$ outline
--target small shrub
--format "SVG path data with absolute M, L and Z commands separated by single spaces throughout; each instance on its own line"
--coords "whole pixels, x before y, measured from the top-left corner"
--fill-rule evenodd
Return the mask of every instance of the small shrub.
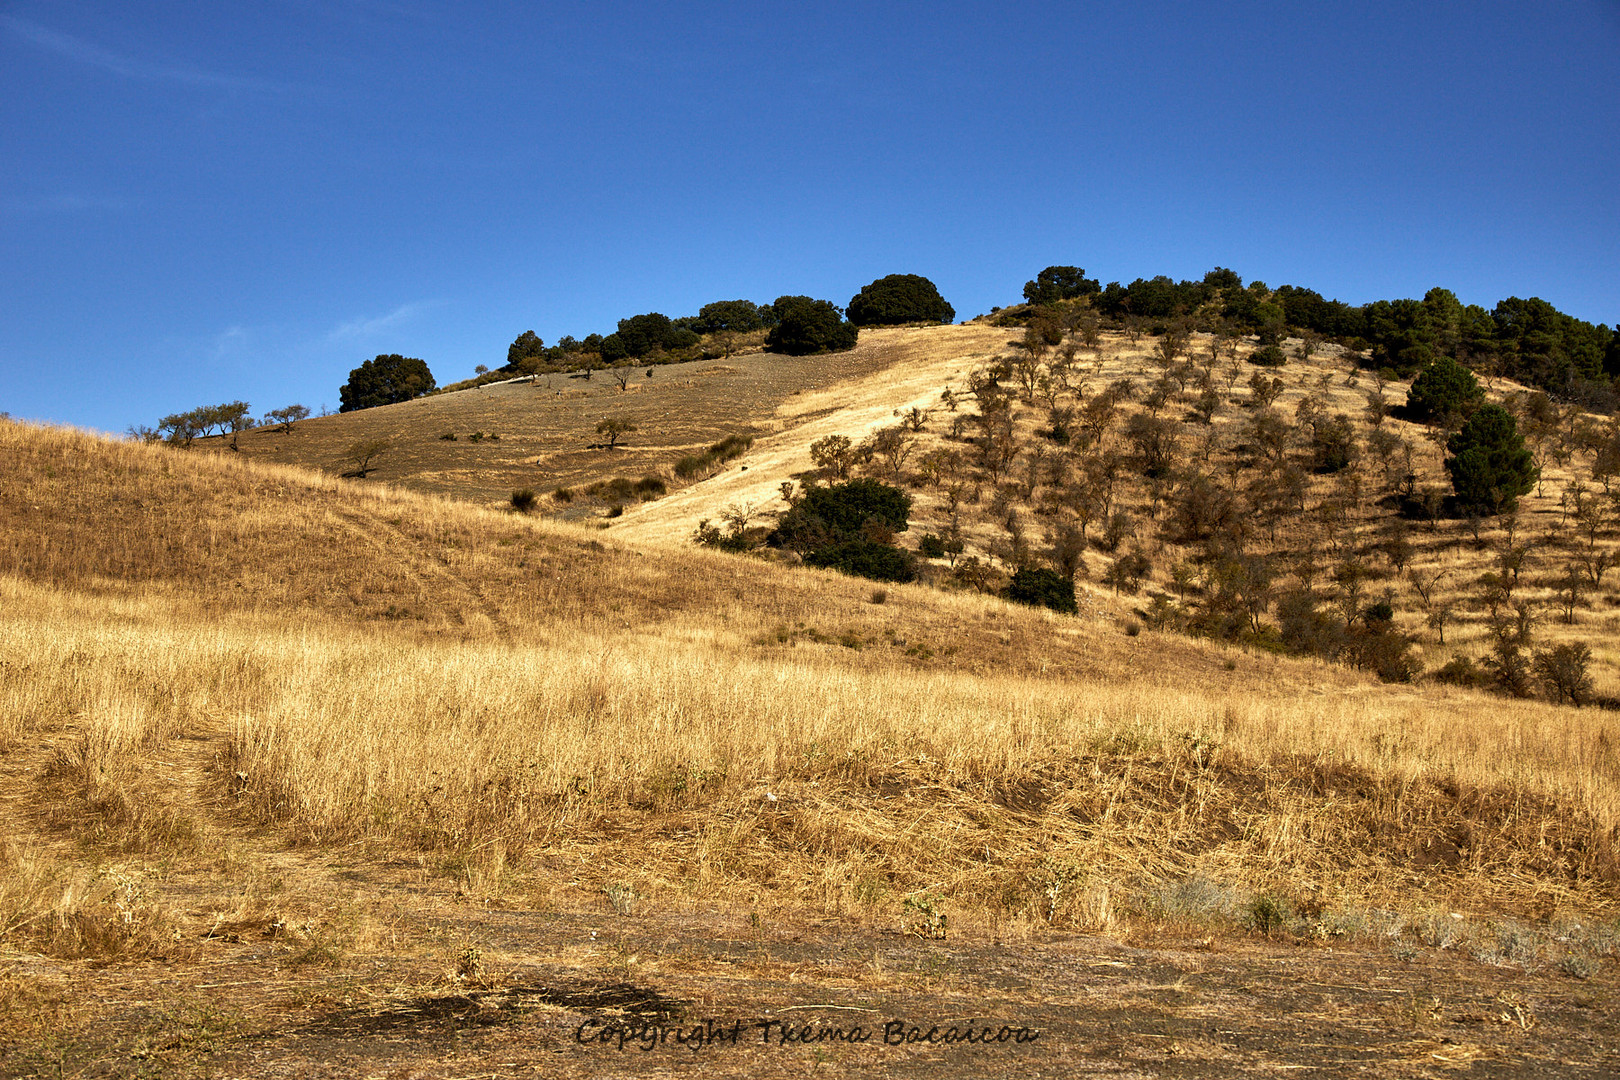
M 1253 898 L 1245 909 L 1246 922 L 1251 929 L 1268 936 L 1283 929 L 1292 917 L 1291 906 L 1286 899 L 1268 895 L 1260 895 Z
M 1471 658 L 1464 656 L 1455 656 L 1431 675 L 1436 681 L 1452 685 L 1469 688 L 1483 688 L 1490 680 L 1488 674 L 1480 669 Z
M 1591 957 L 1577 951 L 1567 951 L 1559 962 L 1559 970 L 1566 975 L 1579 980 L 1586 980 L 1597 974 L 1600 969 L 1599 964 Z
M 553 499 L 562 503 L 567 503 L 572 501 L 575 493 L 569 487 L 559 487 L 552 492 Z
M 631 483 L 623 478 L 614 478 L 606 481 L 599 481 L 589 486 L 585 490 L 586 495 L 594 497 L 623 497 L 631 492 Z
M 871 603 L 878 605 L 885 604 L 888 597 L 886 590 L 878 589 L 872 592 L 870 596 Z
M 476 946 L 468 945 L 457 957 L 455 968 L 455 973 L 458 980 L 477 980 L 484 976 L 483 954 Z
M 921 540 L 919 546 L 919 554 L 926 558 L 944 558 L 947 552 L 944 541 L 935 534 L 927 534 Z
M 607 517 L 612 518 L 617 518 L 623 515 L 624 511 L 624 504 L 616 503 L 609 508 L 607 513 Z
M 1139 636 L 1142 628 L 1140 624 L 1134 621 L 1132 621 L 1126 624 L 1125 631 L 1126 635 L 1133 638 Z
M 1278 345 L 1264 345 L 1249 356 L 1249 362 L 1258 366 L 1275 367 L 1281 366 L 1286 363 L 1286 355 Z
M 1015 602 L 1032 606 L 1044 606 L 1061 613 L 1078 614 L 1073 582 L 1052 570 L 1044 568 L 1021 567 L 1015 574 L 1007 588 L 1007 598 Z
M 903 903 L 903 933 L 925 939 L 944 940 L 947 935 L 948 916 L 944 909 L 944 898 L 924 893 L 919 895 L 907 897 Z
M 534 490 L 526 488 L 513 491 L 510 501 L 513 508 L 522 513 L 529 513 L 534 509 L 537 502 L 538 496 Z
M 741 456 L 752 447 L 754 440 L 751 435 L 730 435 L 708 447 L 703 453 L 683 456 L 675 466 L 675 473 L 681 480 L 692 480 L 707 475 L 719 465 Z
M 1568 703 L 1579 707 L 1590 703 L 1593 693 L 1593 680 L 1589 673 L 1591 649 L 1584 641 L 1571 644 L 1560 644 L 1549 650 L 1534 653 L 1533 668 L 1547 695 L 1554 704 Z
M 457 441 L 458 437 L 456 433 L 452 432 L 447 432 L 440 435 L 439 438 L 442 441 Z
M 611 883 L 603 887 L 603 892 L 616 914 L 624 916 L 629 916 L 633 914 L 636 901 L 638 897 L 632 886 L 616 883 Z
M 1212 927 L 1230 923 L 1236 917 L 1238 906 L 1237 898 L 1231 888 L 1198 876 L 1193 876 L 1174 883 L 1164 883 L 1144 897 L 1144 913 L 1157 920 L 1185 925 Z
M 753 436 L 733 434 L 728 436 L 709 447 L 707 452 L 720 462 L 726 462 L 743 455 L 752 447 L 754 440 Z

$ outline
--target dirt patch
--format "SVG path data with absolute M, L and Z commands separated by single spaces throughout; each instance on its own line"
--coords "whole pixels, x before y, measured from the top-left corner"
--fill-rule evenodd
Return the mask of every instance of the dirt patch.
M 86 1075 L 489 1077 L 669 1075 L 776 1077 L 826 1069 L 833 1075 L 931 1076 L 1076 1075 L 1186 1077 L 1292 1071 L 1410 1077 L 1447 1075 L 1601 1077 L 1620 1069 L 1614 966 L 1586 980 L 1484 966 L 1435 949 L 1399 958 L 1385 949 L 1286 946 L 1258 939 L 1149 938 L 1136 941 L 1076 934 L 1012 941 L 977 934 L 963 940 L 921 941 L 871 927 L 733 919 L 669 913 L 644 918 L 467 910 L 436 910 L 431 937 L 477 940 L 501 968 L 474 985 L 455 985 L 407 956 L 355 956 L 347 972 L 290 983 L 248 946 L 223 947 L 212 964 L 77 975 L 78 1006 L 44 1038 L 0 1038 L 0 1071 L 9 1076 Z

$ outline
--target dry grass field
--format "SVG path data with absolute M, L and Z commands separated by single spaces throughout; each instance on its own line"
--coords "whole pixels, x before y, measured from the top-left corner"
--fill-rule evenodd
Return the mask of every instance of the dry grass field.
M 1620 914 L 1620 720 L 1613 714 L 1436 685 L 1386 685 L 1350 669 L 1156 631 L 1123 632 L 1135 599 L 1090 583 L 1087 613 L 1068 617 L 925 584 L 889 586 L 690 546 L 691 523 L 805 472 L 814 438 L 872 431 L 997 353 L 1009 331 L 980 325 L 864 335 L 862 348 L 819 372 L 771 357 L 730 357 L 716 376 L 661 368 L 639 393 L 593 386 L 578 400 L 522 384 L 469 391 L 242 437 L 243 453 L 185 453 L 0 422 L 0 1051 L 0 1075 L 398 1076 L 874 1074 L 1220 1075 L 1286 1067 L 1340 1072 L 1612 1075 Z M 573 521 L 498 508 L 508 491 L 667 468 L 677 455 L 745 429 L 756 446 L 717 476 L 610 519 L 570 506 Z M 767 1017 L 825 1025 L 992 1022 L 1041 1029 L 1043 1041 L 983 1047 L 785 1040 L 782 1023 L 732 1045 L 633 1047 L 646 1030 Z M 265 458 L 318 464 L 373 428 L 396 441 L 394 464 L 357 483 Z M 637 417 L 640 443 L 603 471 L 591 425 L 607 409 Z M 1418 568 L 1464 558 L 1463 522 L 1415 534 Z M 1574 628 L 1593 640 L 1603 690 L 1617 683 L 1606 614 L 1587 605 Z M 591 1016 L 636 1028 L 626 1051 L 577 1039 Z M 940 494 L 919 484 L 916 533 L 942 525 Z M 1104 369 L 1146 363 L 1146 346 L 1117 342 L 1097 360 Z M 497 443 L 439 440 L 457 428 L 501 433 Z M 1479 649 L 1466 614 L 1445 649 Z M 1321 356 L 1289 378 L 1344 377 Z M 987 555 L 994 540 L 988 513 L 971 521 Z
M 356 440 L 387 439 L 392 449 L 379 457 L 370 479 L 473 502 L 504 502 L 514 489 L 528 487 L 546 491 L 618 474 L 634 478 L 671 469 L 678 458 L 732 434 L 748 434 L 770 429 L 776 407 L 798 395 L 887 366 L 892 357 L 877 342 L 847 353 L 791 359 L 755 352 L 719 359 L 637 369 L 623 389 L 608 372 L 545 375 L 432 396 L 407 403 L 300 421 L 289 433 L 273 427 L 253 429 L 237 439 L 240 455 L 254 460 L 301 465 L 335 473 L 346 471 L 345 450 Z M 623 438 L 613 453 L 588 448 L 603 441 L 595 425 L 610 416 L 636 424 L 639 430 Z M 196 443 L 196 449 L 223 450 L 226 439 L 218 436 Z

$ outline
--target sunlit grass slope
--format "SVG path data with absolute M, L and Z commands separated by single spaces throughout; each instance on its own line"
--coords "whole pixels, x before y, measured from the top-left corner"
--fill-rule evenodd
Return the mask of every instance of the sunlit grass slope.
M 616 547 L 611 536 L 295 471 L 0 423 L 0 741 L 67 738 L 38 800 L 74 791 L 104 841 L 140 851 L 229 822 L 269 826 L 302 845 L 363 842 L 452 855 L 483 886 L 565 891 L 621 883 L 644 897 L 800 904 L 836 911 L 890 910 L 919 889 L 990 916 L 1092 925 L 1169 881 L 1197 875 L 1324 909 L 1362 904 L 1601 910 L 1612 902 L 1620 796 L 1620 726 L 1609 715 L 1453 692 L 1383 687 L 1340 669 L 1244 653 L 919 587 L 889 587 L 878 604 L 870 583 L 679 546 Z M 226 747 L 195 789 L 167 786 L 145 763 L 172 759 L 177 739 L 213 732 Z

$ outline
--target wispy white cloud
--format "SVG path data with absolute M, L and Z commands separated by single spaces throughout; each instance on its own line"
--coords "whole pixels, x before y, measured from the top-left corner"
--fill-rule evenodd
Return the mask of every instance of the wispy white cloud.
M 87 41 L 11 15 L 0 14 L 0 27 L 40 49 L 124 77 L 153 81 L 164 81 L 209 88 L 274 92 L 282 92 L 285 88 L 270 82 L 196 68 L 158 63 L 113 52 Z
M 328 342 L 338 342 L 370 337 L 390 330 L 406 322 L 433 305 L 426 303 L 408 303 L 383 316 L 375 317 L 362 317 L 342 323 L 327 335 Z
M 248 338 L 248 331 L 240 325 L 233 325 L 216 335 L 213 344 L 214 361 L 223 360 L 229 355 L 238 351 Z

